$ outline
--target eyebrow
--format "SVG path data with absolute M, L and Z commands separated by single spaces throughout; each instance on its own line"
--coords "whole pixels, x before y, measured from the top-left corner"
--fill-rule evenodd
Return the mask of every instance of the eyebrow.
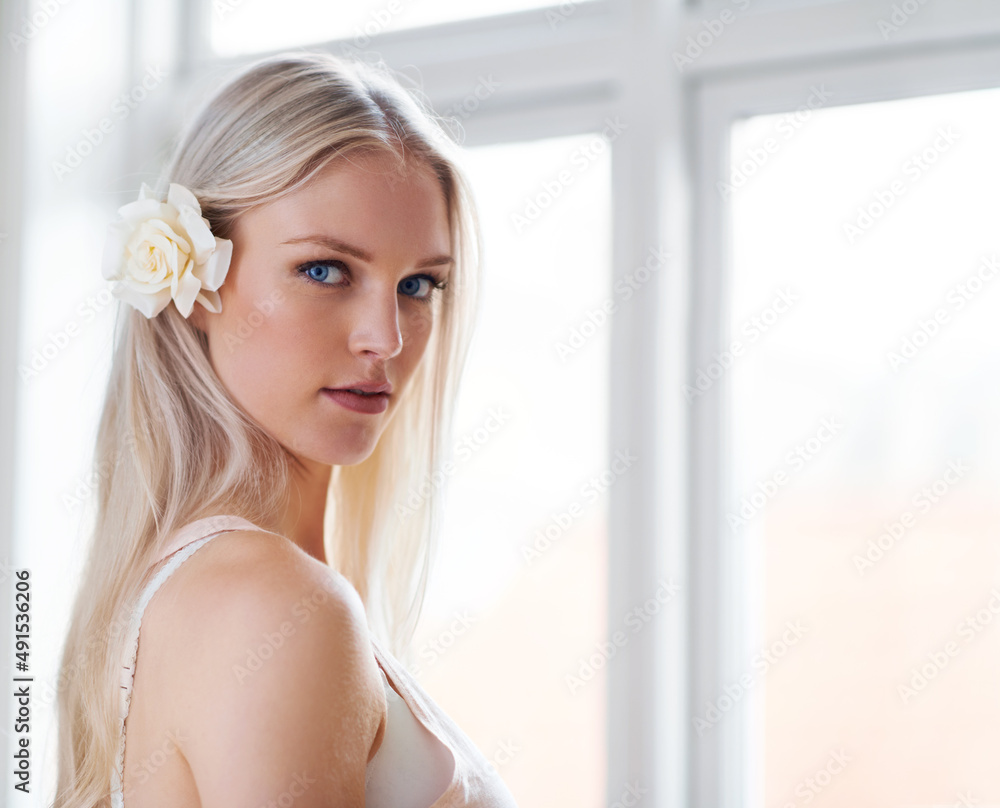
M 345 253 L 363 261 L 370 263 L 374 260 L 372 255 L 359 247 L 354 246 L 334 237 L 325 235 L 310 235 L 312 236 L 297 237 L 281 243 L 291 245 L 305 243 L 319 244 L 329 249 Z M 422 268 L 454 264 L 454 259 L 447 255 L 438 255 L 420 261 L 415 267 Z

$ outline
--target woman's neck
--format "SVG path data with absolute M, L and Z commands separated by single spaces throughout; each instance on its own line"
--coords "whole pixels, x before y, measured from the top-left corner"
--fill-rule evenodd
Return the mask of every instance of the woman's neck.
M 284 511 L 280 516 L 278 531 L 292 541 L 305 552 L 323 563 L 327 563 L 325 552 L 323 526 L 331 470 L 329 466 L 311 466 L 305 467 L 293 466 L 290 471 Z

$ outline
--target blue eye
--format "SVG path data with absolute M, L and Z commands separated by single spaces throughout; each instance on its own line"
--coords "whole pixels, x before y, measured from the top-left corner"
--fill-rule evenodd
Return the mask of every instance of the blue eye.
M 433 279 L 426 276 L 414 276 L 405 279 L 399 283 L 399 291 L 406 295 L 419 298 L 426 297 L 430 292 Z M 423 288 L 423 294 L 420 293 Z
M 309 282 L 316 283 L 332 287 L 343 286 L 349 284 L 350 270 L 340 260 L 309 262 L 298 267 L 297 271 L 305 276 Z M 447 285 L 447 281 L 438 281 L 434 276 L 427 274 L 420 274 L 407 277 L 399 283 L 397 288 L 400 293 L 414 300 L 429 301 L 435 290 L 443 290 Z
M 409 277 L 400 282 L 398 289 L 402 293 L 417 300 L 429 300 L 435 290 L 443 290 L 447 285 L 447 281 L 438 281 L 434 276 L 424 274 Z
M 328 283 L 331 273 L 331 268 L 342 274 L 344 271 L 335 266 L 338 262 L 317 262 L 300 267 L 300 271 L 304 273 L 308 278 L 316 282 L 330 285 L 334 283 Z

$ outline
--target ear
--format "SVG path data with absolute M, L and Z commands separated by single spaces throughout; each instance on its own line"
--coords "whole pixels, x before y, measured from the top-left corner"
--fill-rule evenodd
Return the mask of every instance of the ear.
M 199 303 L 196 301 L 188 318 L 189 322 L 199 331 L 203 333 L 205 332 L 205 319 L 206 309 Z

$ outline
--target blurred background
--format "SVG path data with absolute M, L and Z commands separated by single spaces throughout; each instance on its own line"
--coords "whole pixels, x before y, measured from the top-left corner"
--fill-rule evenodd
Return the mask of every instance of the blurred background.
M 0 804 L 47 806 L 55 781 L 54 687 L 71 598 L 87 547 L 95 424 L 108 372 L 114 304 L 99 270 L 104 234 L 117 209 L 157 176 L 175 134 L 201 98 L 242 64 L 277 50 L 317 49 L 386 63 L 429 101 L 464 147 L 485 233 L 485 294 L 454 438 L 461 457 L 445 486 L 447 523 L 410 671 L 475 742 L 523 806 L 751 808 L 1000 805 L 1000 495 L 1000 227 L 1000 6 L 987 0 L 575 0 L 549 5 L 533 0 L 325 2 L 318 0 L 0 0 L 0 268 L 0 522 L 4 675 L 16 691 L 13 606 L 17 570 L 31 570 L 31 794 L 15 791 L 9 756 Z M 0 705 L 6 755 L 29 732 L 14 729 L 14 695 Z

